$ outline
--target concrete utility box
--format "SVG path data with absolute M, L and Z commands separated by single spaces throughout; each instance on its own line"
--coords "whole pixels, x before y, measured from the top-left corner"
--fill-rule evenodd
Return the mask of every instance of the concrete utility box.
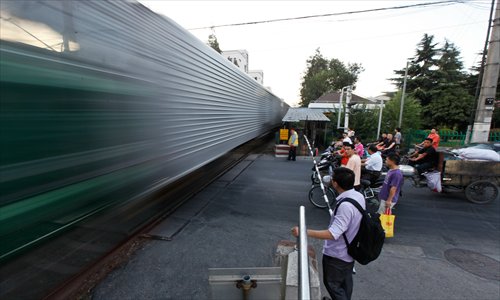
M 274 299 L 282 299 L 281 290 L 282 279 L 280 267 L 264 267 L 260 268 L 209 268 L 209 282 L 211 294 L 211 299 L 246 299 L 251 300 Z M 245 283 L 248 283 L 247 290 L 245 293 Z

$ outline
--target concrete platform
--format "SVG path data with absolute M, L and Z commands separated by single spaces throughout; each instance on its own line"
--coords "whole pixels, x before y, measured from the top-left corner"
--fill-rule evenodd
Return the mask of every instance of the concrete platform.
M 300 205 L 306 206 L 306 221 L 309 228 L 324 229 L 330 220 L 327 210 L 315 208 L 309 203 L 307 196 L 310 185 L 311 159 L 299 156 L 295 162 L 269 154 L 253 155 L 197 195 L 150 233 L 169 238 L 165 240 L 152 240 L 135 254 L 126 265 L 114 271 L 95 288 L 92 299 L 209 299 L 209 268 L 254 268 L 276 266 L 275 255 L 277 244 L 283 240 L 295 240 L 290 234 L 290 228 L 298 223 Z M 444 253 L 451 248 L 467 249 L 491 258 L 498 262 L 500 258 L 500 243 L 498 236 L 500 229 L 500 207 L 497 202 L 484 206 L 468 203 L 461 193 L 441 194 L 433 193 L 426 188 L 416 189 L 407 184 L 404 189 L 404 196 L 395 211 L 396 217 L 395 237 L 387 240 L 380 258 L 366 266 L 356 265 L 357 273 L 354 278 L 354 299 L 500 299 L 500 282 L 473 273 L 448 261 Z M 309 239 L 309 245 L 315 248 L 320 266 L 322 241 Z M 483 266 L 499 273 L 498 265 Z

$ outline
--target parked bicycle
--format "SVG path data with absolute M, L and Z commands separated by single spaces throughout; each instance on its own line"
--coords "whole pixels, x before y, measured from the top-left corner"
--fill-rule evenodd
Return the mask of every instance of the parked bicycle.
M 326 176 L 322 177 L 323 184 L 325 193 L 319 184 L 316 184 L 312 186 L 308 193 L 309 201 L 315 206 L 319 208 L 325 208 L 334 206 L 338 194 L 331 186 L 331 176 Z M 328 200 L 328 205 L 325 199 L 325 195 Z M 320 178 L 316 178 L 319 183 Z

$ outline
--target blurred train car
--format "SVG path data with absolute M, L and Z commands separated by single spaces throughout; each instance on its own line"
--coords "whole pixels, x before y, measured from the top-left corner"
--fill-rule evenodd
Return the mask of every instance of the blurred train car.
M 135 200 L 139 196 L 156 190 L 212 161 L 232 149 L 279 126 L 288 105 L 238 69 L 220 55 L 168 18 L 155 14 L 141 4 L 129 1 L 1 1 L 0 70 L 1 74 L 0 135 L 0 260 L 5 260 L 32 245 L 38 243 L 104 209 Z

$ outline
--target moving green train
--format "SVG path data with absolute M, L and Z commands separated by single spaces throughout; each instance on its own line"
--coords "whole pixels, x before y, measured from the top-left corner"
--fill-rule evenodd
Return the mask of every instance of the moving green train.
M 0 88 L 0 262 L 4 262 L 98 213 L 137 201 L 221 156 L 236 147 L 278 126 L 288 107 L 285 103 L 203 43 L 168 18 L 155 14 L 140 4 L 129 1 L 5 1 L 1 5 Z

